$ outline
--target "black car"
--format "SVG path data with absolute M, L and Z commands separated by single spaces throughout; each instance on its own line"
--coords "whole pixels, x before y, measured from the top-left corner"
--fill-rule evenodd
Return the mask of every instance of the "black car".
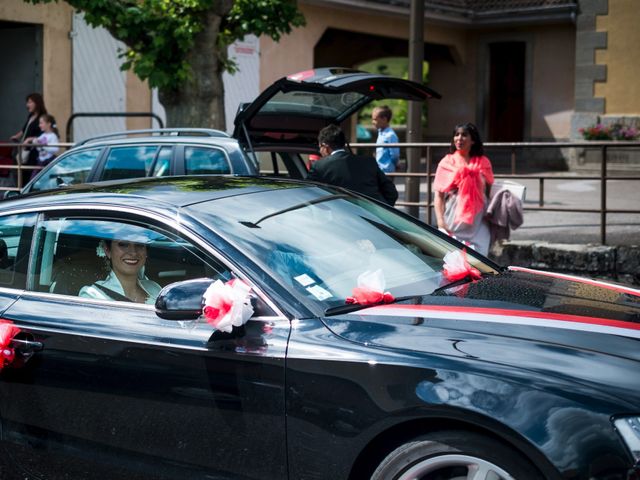
M 193 176 L 134 180 L 72 187 L 6 200 L 0 209 L 0 401 L 1 440 L 0 479 L 365 479 L 532 480 L 541 479 L 628 480 L 640 474 L 640 291 L 613 284 L 526 269 L 500 267 L 416 219 L 358 195 L 324 185 L 256 177 Z M 464 261 L 454 277 L 451 258 Z
M 299 179 L 307 176 L 307 154 L 317 153 L 317 135 L 320 129 L 329 124 L 342 124 L 363 107 L 375 100 L 394 98 L 421 101 L 431 98 L 441 98 L 438 93 L 421 84 L 398 78 L 341 68 L 323 68 L 294 74 L 278 80 L 257 97 L 253 102 L 242 106 L 236 118 L 233 138 L 220 130 L 181 128 L 130 131 L 113 133 L 84 140 L 57 158 L 22 189 L 21 193 L 40 191 L 73 184 L 132 178 L 216 174 L 253 175 L 259 174 Z

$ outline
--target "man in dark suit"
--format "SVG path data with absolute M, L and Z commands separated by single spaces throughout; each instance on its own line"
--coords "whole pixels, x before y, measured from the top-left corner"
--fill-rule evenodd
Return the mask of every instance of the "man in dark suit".
M 337 125 L 330 125 L 319 131 L 318 142 L 322 159 L 312 164 L 307 179 L 330 184 L 346 188 L 381 201 L 393 206 L 399 196 L 394 184 L 380 169 L 374 157 L 357 156 L 345 150 L 345 135 Z

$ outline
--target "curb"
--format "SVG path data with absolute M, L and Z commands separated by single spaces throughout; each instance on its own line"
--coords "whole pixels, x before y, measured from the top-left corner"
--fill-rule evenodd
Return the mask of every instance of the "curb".
M 635 286 L 640 285 L 640 245 L 622 246 L 615 246 L 564 244 L 530 241 L 506 241 L 498 245 L 494 246 L 489 256 L 493 260 L 501 265 L 507 266 L 511 265 L 597 278 L 611 280 Z

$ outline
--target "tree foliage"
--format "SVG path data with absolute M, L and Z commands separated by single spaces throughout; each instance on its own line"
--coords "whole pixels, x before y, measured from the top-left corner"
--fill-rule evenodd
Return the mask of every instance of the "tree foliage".
M 118 40 L 122 41 L 127 47 L 121 54 L 124 60 L 123 70 L 131 69 L 141 80 L 148 80 L 151 86 L 163 89 L 177 89 L 193 74 L 188 55 L 194 47 L 197 35 L 206 28 L 206 14 L 213 9 L 222 19 L 216 45 L 211 45 L 211 53 L 217 55 L 225 68 L 233 71 L 236 65 L 226 57 L 226 46 L 248 34 L 267 35 L 277 41 L 281 35 L 290 33 L 291 28 L 304 25 L 304 18 L 297 8 L 295 0 L 64 0 L 78 11 L 83 12 L 88 24 L 95 27 L 104 27 Z M 59 0 L 24 0 L 32 4 L 57 2 Z

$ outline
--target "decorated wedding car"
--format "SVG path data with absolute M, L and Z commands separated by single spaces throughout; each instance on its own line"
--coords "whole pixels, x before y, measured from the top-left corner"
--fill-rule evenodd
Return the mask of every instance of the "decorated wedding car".
M 176 176 L 81 185 L 5 200 L 0 209 L 0 402 L 2 479 L 333 479 L 453 479 L 496 480 L 577 479 L 626 480 L 640 475 L 640 291 L 625 286 L 515 267 L 503 268 L 414 218 L 354 193 L 320 184 L 254 177 Z

